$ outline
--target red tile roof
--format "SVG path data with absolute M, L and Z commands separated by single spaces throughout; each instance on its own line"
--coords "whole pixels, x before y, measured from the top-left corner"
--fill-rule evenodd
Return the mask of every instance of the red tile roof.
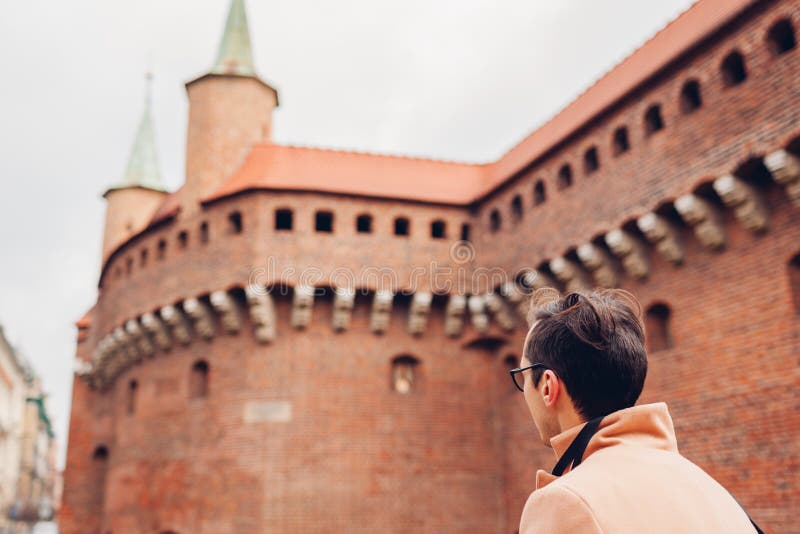
M 454 204 L 464 204 L 473 200 L 475 191 L 483 187 L 488 179 L 487 166 L 393 156 L 265 144 L 261 144 L 254 147 L 237 173 L 228 181 L 205 198 L 206 202 L 246 190 L 257 189 L 320 191 L 363 196 L 397 198 L 422 202 Z
M 555 116 L 524 139 L 496 162 L 482 165 L 265 144 L 255 146 L 240 169 L 226 182 L 202 200 L 208 202 L 243 191 L 255 189 L 272 189 L 316 191 L 400 199 L 414 201 L 463 205 L 479 200 L 634 89 L 700 41 L 730 21 L 745 9 L 760 0 L 701 0 L 685 11 L 619 64 L 607 73 Z M 177 213 L 177 199 L 171 194 L 154 218 L 154 223 Z

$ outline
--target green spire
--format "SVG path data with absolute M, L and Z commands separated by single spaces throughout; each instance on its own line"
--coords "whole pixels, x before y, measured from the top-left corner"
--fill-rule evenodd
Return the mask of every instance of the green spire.
M 212 74 L 223 74 L 245 76 L 255 76 L 250 38 L 244 0 L 232 0 L 223 36 L 220 45 L 217 59 L 211 71 Z
M 151 88 L 152 74 L 146 74 L 147 85 L 145 107 L 122 182 L 115 188 L 136 187 L 143 187 L 158 190 L 164 190 L 158 163 L 151 109 Z

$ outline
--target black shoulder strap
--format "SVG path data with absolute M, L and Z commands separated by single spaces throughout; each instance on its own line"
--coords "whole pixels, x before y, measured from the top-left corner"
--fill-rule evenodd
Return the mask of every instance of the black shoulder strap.
M 590 440 L 597 431 L 603 418 L 602 416 L 586 422 L 584 427 L 579 433 L 558 461 L 551 473 L 556 476 L 561 476 L 570 464 L 574 470 L 581 463 L 584 452 Z

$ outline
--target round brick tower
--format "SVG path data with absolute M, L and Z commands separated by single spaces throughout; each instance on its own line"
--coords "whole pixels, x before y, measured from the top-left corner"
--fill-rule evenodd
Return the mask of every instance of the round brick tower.
M 276 145 L 271 140 L 271 117 L 278 95 L 254 70 L 244 3 L 233 0 L 217 60 L 209 73 L 186 84 L 190 103 L 185 184 L 173 194 L 160 192 L 150 126 L 139 130 L 130 168 L 145 169 L 110 192 L 98 302 L 80 322 L 61 527 L 63 533 L 378 532 L 513 532 L 538 468 L 551 466 L 553 452 L 543 447 L 507 372 L 519 362 L 529 290 L 550 285 L 564 291 L 609 285 L 632 290 L 643 303 L 651 367 L 642 400 L 666 400 L 674 415 L 682 452 L 727 486 L 763 526 L 786 531 L 800 502 L 800 486 L 786 466 L 798 466 L 798 452 L 779 445 L 798 439 L 797 368 L 800 311 L 800 128 L 800 113 L 793 90 L 800 81 L 800 61 L 793 31 L 800 25 L 799 3 L 701 0 L 606 75 L 573 103 L 495 162 L 480 165 Z M 755 409 L 749 398 L 772 399 Z

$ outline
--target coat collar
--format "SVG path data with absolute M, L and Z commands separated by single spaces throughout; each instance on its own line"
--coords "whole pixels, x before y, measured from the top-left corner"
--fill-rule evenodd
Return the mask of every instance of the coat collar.
M 600 449 L 621 445 L 628 445 L 663 450 L 677 453 L 678 449 L 673 423 L 666 404 L 662 402 L 637 406 L 617 411 L 605 416 L 597 432 L 589 442 L 583 457 L 584 460 Z M 584 423 L 570 428 L 551 438 L 550 443 L 557 457 L 560 458 L 585 425 Z M 536 478 L 536 489 L 540 489 L 558 478 L 546 471 L 538 470 Z

